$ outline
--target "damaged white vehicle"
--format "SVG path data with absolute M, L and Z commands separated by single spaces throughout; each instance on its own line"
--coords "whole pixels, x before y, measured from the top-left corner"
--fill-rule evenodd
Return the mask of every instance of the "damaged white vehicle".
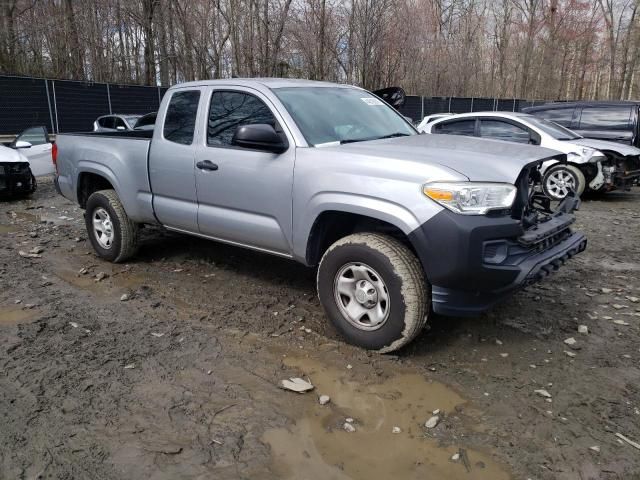
M 640 149 L 615 142 L 584 138 L 572 131 L 553 122 L 524 113 L 500 112 L 475 112 L 455 115 L 436 120 L 426 125 L 420 130 L 426 133 L 462 135 L 527 144 L 537 145 L 558 151 L 566 155 L 566 163 L 555 160 L 550 160 L 544 163 L 541 172 L 543 176 L 542 187 L 545 194 L 553 200 L 563 200 L 572 189 L 579 195 L 586 191 L 604 192 L 616 189 L 628 189 L 640 181 Z
M 2 199 L 31 194 L 36 190 L 36 180 L 31 170 L 29 161 L 20 151 L 0 145 L 0 199 Z

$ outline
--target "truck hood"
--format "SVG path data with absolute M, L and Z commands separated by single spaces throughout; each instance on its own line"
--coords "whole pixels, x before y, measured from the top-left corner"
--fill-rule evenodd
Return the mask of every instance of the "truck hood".
M 446 167 L 462 175 L 472 181 L 515 183 L 523 168 L 528 165 L 562 155 L 560 152 L 536 146 L 525 145 L 493 140 L 479 139 L 462 136 L 435 134 L 423 134 L 412 136 L 354 143 L 324 148 L 338 152 L 364 155 L 384 159 L 396 159 Z
M 626 145 L 621 143 L 603 140 L 587 138 L 583 138 L 575 140 L 570 140 L 571 143 L 593 148 L 602 151 L 612 151 L 624 156 L 636 156 L 640 155 L 640 149 L 637 148 L 630 145 Z
M 20 152 L 14 149 L 8 147 L 0 146 L 0 163 L 15 163 L 24 162 L 29 163 L 28 159 Z

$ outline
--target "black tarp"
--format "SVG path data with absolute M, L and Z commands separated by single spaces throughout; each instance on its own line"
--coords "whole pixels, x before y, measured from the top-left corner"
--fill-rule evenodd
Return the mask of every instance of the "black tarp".
M 0 134 L 15 134 L 29 127 L 39 125 L 45 125 L 48 130 L 52 129 L 50 112 L 47 100 L 47 89 L 46 80 L 29 78 L 0 76 Z
M 111 113 L 134 114 L 144 114 L 158 110 L 161 98 L 168 88 L 162 87 L 125 85 L 59 80 L 48 80 L 28 77 L 0 76 L 0 135 L 11 135 L 16 134 L 29 127 L 43 125 L 52 133 L 61 132 L 90 131 L 97 117 Z
M 427 97 L 413 96 L 407 95 L 405 105 L 399 110 L 402 114 L 411 118 L 415 121 L 420 120 L 424 116 L 432 114 L 449 112 L 454 113 L 461 113 L 485 111 L 519 111 L 526 106 L 543 103 L 539 101 L 535 102 L 519 99 L 503 99 L 472 97 Z
M 166 87 L 109 84 L 60 80 L 49 80 L 25 77 L 0 76 L 0 135 L 12 135 L 32 126 L 45 125 L 50 132 L 90 131 L 97 117 L 111 113 L 126 114 L 144 114 L 158 110 L 161 98 L 166 91 Z M 421 120 L 422 115 L 446 112 L 460 113 L 491 110 L 518 111 L 526 106 L 542 103 L 518 99 L 469 98 L 457 97 L 424 97 L 407 95 L 404 104 L 398 111 L 415 121 Z
M 96 118 L 102 115 L 109 114 L 109 107 L 106 84 L 92 84 L 80 82 L 64 81 L 52 81 L 57 109 L 57 132 L 91 131 Z

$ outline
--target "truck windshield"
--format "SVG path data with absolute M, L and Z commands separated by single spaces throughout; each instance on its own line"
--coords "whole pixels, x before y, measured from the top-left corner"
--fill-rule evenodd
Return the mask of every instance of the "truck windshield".
M 527 121 L 536 127 L 537 127 L 557 140 L 574 140 L 582 138 L 581 136 L 570 130 L 552 121 L 551 121 L 533 116 L 528 116 Z
M 418 134 L 398 113 L 377 97 L 363 90 L 345 87 L 285 87 L 273 90 L 294 120 L 308 143 L 313 146 L 349 143 Z

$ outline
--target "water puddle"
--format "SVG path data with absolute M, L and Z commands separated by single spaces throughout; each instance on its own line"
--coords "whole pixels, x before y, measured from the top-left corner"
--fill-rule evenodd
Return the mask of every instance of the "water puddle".
M 24 309 L 21 307 L 0 307 L 0 326 L 11 326 L 30 322 L 36 319 L 36 311 L 29 309 Z
M 116 293 L 123 293 L 135 290 L 145 283 L 145 277 L 129 273 L 113 272 L 107 269 L 108 277 L 98 283 L 95 277 L 97 273 L 101 271 L 99 267 L 91 268 L 87 274 L 81 274 L 77 271 L 56 266 L 53 273 L 59 278 L 70 285 L 100 296 L 110 295 Z
M 33 223 L 44 223 L 44 222 L 57 225 L 61 225 L 76 221 L 74 219 L 74 218 L 56 211 L 49 212 L 44 209 L 34 209 L 30 211 L 17 211 L 11 212 L 11 218 L 21 221 L 27 221 Z
M 13 225 L 0 224 L 0 234 L 4 234 L 11 233 L 17 231 L 17 227 Z
M 405 479 L 494 480 L 510 479 L 510 475 L 487 454 L 469 449 L 460 450 L 460 446 L 440 447 L 437 440 L 426 438 L 424 424 L 433 410 L 440 409 L 445 415 L 455 415 L 455 407 L 466 403 L 457 393 L 440 383 L 426 381 L 420 374 L 402 373 L 375 385 L 351 381 L 349 374 L 308 359 L 286 359 L 284 364 L 299 369 L 317 388 L 308 396 L 310 405 L 305 415 L 290 429 L 274 429 L 266 432 L 263 439 L 271 448 L 273 459 L 272 469 L 281 479 L 366 480 L 397 478 Z M 356 431 L 352 433 L 344 432 L 343 425 L 347 417 L 353 418 Z M 332 402 L 322 407 L 317 401 L 317 394 L 328 394 Z M 464 454 L 455 462 L 450 458 L 459 451 Z M 393 427 L 399 427 L 402 433 L 392 433 Z

